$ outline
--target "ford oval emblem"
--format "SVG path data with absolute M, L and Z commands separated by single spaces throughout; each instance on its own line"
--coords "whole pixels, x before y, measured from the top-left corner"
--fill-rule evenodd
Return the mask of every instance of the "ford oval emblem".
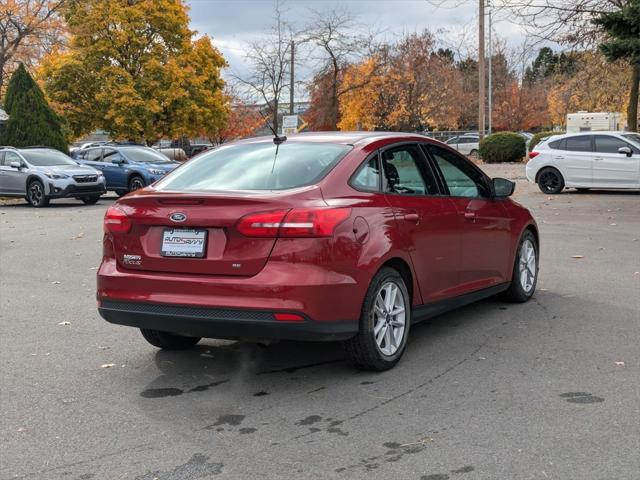
M 170 215 L 170 219 L 171 221 L 181 223 L 179 222 L 184 222 L 187 218 L 186 214 L 185 214 L 181 212 L 175 212 Z

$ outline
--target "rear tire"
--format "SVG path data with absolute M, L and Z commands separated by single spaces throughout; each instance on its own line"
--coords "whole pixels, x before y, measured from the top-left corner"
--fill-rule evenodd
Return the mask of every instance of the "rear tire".
M 39 180 L 32 180 L 27 187 L 27 194 L 26 198 L 30 205 L 36 208 L 46 207 L 49 203 L 49 199 L 50 198 L 46 197 L 43 183 Z
M 399 273 L 395 269 L 384 267 L 374 277 L 366 294 L 362 307 L 358 335 L 344 342 L 345 353 L 349 360 L 355 367 L 363 370 L 378 371 L 388 370 L 396 365 L 402 356 L 405 350 L 411 323 L 411 301 L 404 281 Z
M 511 284 L 507 290 L 501 295 L 502 299 L 512 302 L 521 303 L 528 301 L 534 294 L 537 283 L 539 267 L 539 251 L 536 239 L 534 235 L 530 230 L 526 230 L 523 234 L 518 245 L 516 256 L 513 268 Z
M 85 204 L 90 205 L 96 204 L 99 201 L 100 197 L 101 196 L 85 196 L 80 198 Z
M 559 194 L 564 189 L 565 183 L 562 174 L 556 169 L 548 166 L 540 171 L 537 182 L 540 190 L 546 194 Z
M 188 337 L 150 329 L 140 329 L 143 336 L 151 345 L 168 350 L 183 350 L 194 346 L 200 341 L 201 337 Z

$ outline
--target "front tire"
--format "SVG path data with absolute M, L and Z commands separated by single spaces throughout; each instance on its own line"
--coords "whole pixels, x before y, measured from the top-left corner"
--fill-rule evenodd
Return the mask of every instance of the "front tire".
M 394 269 L 385 267 L 375 275 L 370 285 L 364 300 L 359 321 L 359 331 L 356 336 L 344 342 L 345 353 L 352 364 L 361 370 L 381 371 L 388 370 L 397 364 L 405 350 L 411 322 L 411 303 L 407 288 L 400 274 Z
M 49 203 L 49 198 L 45 194 L 44 186 L 42 182 L 38 180 L 32 180 L 29 184 L 27 188 L 27 194 L 26 198 L 30 205 L 36 208 L 46 207 Z
M 201 337 L 190 337 L 173 334 L 156 330 L 146 329 L 140 329 L 143 336 L 150 344 L 156 347 L 168 350 L 183 350 L 194 346 L 200 341 Z
M 128 192 L 132 192 L 134 191 L 145 187 L 145 183 L 144 179 L 140 176 L 138 175 L 134 175 L 129 181 L 128 188 L 129 186 L 129 188 Z
M 99 201 L 100 197 L 101 196 L 85 196 L 80 198 L 85 204 L 90 205 L 96 204 Z
M 539 251 L 536 239 L 531 230 L 526 230 L 523 234 L 519 243 L 513 268 L 511 284 L 501 297 L 508 301 L 522 303 L 528 301 L 534 294 L 537 282 L 539 269 L 538 254 Z
M 541 170 L 538 176 L 538 186 L 541 191 L 546 194 L 559 194 L 564 189 L 565 183 L 562 175 L 556 168 L 548 167 Z
M 469 154 L 469 158 L 474 161 L 478 161 L 480 158 L 478 150 L 474 149 L 472 150 L 471 150 Z

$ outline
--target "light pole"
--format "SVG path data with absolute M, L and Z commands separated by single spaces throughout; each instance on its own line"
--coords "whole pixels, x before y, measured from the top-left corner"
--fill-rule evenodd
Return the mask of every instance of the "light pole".
M 489 38 L 488 45 L 488 55 L 489 59 L 488 68 L 488 133 L 491 134 L 492 132 L 492 11 L 491 0 L 487 0 L 488 12 L 488 18 L 489 30 L 488 34 Z
M 480 141 L 483 137 L 485 132 L 485 4 L 485 0 L 479 0 L 479 34 L 478 45 L 479 49 L 478 68 L 478 77 L 479 81 L 478 94 L 479 99 L 478 112 L 478 128 Z

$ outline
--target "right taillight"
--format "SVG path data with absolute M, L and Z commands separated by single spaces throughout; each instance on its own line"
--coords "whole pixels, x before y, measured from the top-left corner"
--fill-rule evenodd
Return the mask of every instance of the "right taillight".
M 332 236 L 336 227 L 350 216 L 351 208 L 298 208 L 289 210 L 282 210 L 252 214 L 241 218 L 236 227 L 241 234 L 252 237 L 273 237 L 296 238 L 325 237 Z
M 124 211 L 116 206 L 112 206 L 105 212 L 104 223 L 104 229 L 105 233 L 127 233 L 131 228 L 131 221 Z
M 531 159 L 532 159 L 539 155 L 540 152 L 535 151 L 531 151 L 530 153 L 529 151 L 528 158 Z

